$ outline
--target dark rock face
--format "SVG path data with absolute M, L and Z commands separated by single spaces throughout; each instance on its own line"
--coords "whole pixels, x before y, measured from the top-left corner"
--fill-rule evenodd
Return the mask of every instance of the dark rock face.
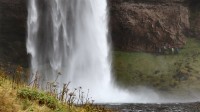
M 19 64 L 24 64 L 27 58 L 26 51 L 25 43 L 26 39 L 26 20 L 27 14 L 26 1 L 28 0 L 0 0 L 0 58 L 1 60 L 0 61 L 13 62 Z
M 200 1 L 196 1 L 198 0 L 195 1 L 190 3 L 190 22 L 191 26 L 190 24 L 191 28 L 190 26 L 190 32 L 191 30 L 190 34 L 192 37 L 196 37 L 200 39 Z
M 175 47 L 182 47 L 186 43 L 185 38 L 187 34 L 193 37 L 198 37 L 200 34 L 200 0 L 108 0 L 110 9 L 110 28 L 114 49 L 120 50 L 131 51 L 140 51 L 153 52 L 157 49 L 164 46 L 162 44 L 168 44 Z M 27 7 L 27 0 L 0 0 L 0 59 L 11 62 L 22 63 L 27 63 L 27 56 L 25 44 L 26 42 L 26 29 Z
M 122 2 L 117 2 L 111 3 L 111 20 L 110 24 L 111 28 L 111 32 L 113 43 L 116 49 L 122 50 L 133 51 L 146 51 L 150 52 L 154 51 L 159 48 L 161 48 L 164 44 L 168 44 L 175 47 L 182 47 L 186 43 L 184 31 L 185 33 L 190 27 L 189 19 L 189 15 L 190 15 L 188 7 L 184 6 L 183 1 L 181 0 L 166 1 L 162 1 L 162 3 L 155 3 L 150 1 L 157 1 L 155 0 L 145 0 L 149 3 L 141 3 L 125 0 Z M 178 2 L 180 3 L 175 3 Z

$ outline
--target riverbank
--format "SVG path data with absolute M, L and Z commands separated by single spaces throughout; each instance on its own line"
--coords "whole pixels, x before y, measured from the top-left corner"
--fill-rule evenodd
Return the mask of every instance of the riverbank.
M 128 104 L 112 105 L 105 105 L 105 107 L 113 109 L 119 112 L 199 112 L 200 108 L 200 103 L 198 102 L 194 102 L 192 103 L 179 103 L 163 104 Z

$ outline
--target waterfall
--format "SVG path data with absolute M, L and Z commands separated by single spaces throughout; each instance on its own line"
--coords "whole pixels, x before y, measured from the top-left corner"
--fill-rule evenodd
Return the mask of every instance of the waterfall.
M 109 55 L 110 49 L 108 41 L 108 30 L 107 26 L 108 22 L 107 15 L 107 0 L 29 0 L 28 13 L 28 22 L 27 20 L 28 28 L 27 51 L 31 56 L 31 71 L 34 76 L 30 79 L 35 79 L 37 73 L 40 80 L 40 84 L 44 85 L 48 82 L 57 80 L 61 85 L 64 83 L 71 82 L 70 86 L 74 87 L 78 87 L 80 86 L 85 89 L 90 89 L 90 96 L 97 102 L 144 102 L 148 100 L 144 98 L 142 94 L 140 97 L 124 90 L 123 91 L 116 88 L 112 85 L 111 61 Z

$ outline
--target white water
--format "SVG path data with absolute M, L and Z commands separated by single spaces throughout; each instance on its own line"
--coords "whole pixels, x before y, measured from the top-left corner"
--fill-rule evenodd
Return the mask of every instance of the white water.
M 58 71 L 62 74 L 57 81 L 61 84 L 71 82 L 70 87 L 77 87 L 82 86 L 82 88 L 91 90 L 89 96 L 91 96 L 96 102 L 101 103 L 110 102 L 108 103 L 137 102 L 156 102 L 160 99 L 153 91 L 146 89 L 143 90 L 139 93 L 131 93 L 127 91 L 118 89 L 113 86 L 112 82 L 111 63 L 109 55 L 110 49 L 108 42 L 108 30 L 107 26 L 108 22 L 107 13 L 107 4 L 106 0 L 29 0 L 28 15 L 28 30 L 27 47 L 27 51 L 31 56 L 31 63 L 32 73 L 34 74 L 38 71 L 40 78 L 40 84 L 43 85 L 50 81 L 54 81 L 56 79 Z M 35 75 L 31 78 L 34 79 Z

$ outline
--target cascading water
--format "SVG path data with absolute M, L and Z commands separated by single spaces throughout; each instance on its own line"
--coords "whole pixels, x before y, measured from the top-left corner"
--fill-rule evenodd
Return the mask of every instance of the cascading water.
M 57 79 L 60 84 L 64 83 L 71 82 L 70 86 L 75 87 L 81 86 L 86 89 L 90 89 L 90 95 L 97 102 L 145 102 L 149 101 L 142 96 L 144 95 L 135 95 L 125 91 L 119 90 L 112 85 L 111 80 L 111 64 L 109 60 L 109 50 L 110 50 L 107 39 L 108 30 L 107 25 L 107 4 L 106 0 L 29 0 L 28 17 L 28 28 L 27 51 L 31 56 L 31 65 L 33 74 L 39 73 L 40 80 L 40 84 L 43 85 L 49 81 L 53 81 Z M 62 74 L 57 78 L 58 72 Z M 155 102 L 157 97 L 155 94 L 154 100 Z M 37 76 L 33 75 L 33 79 Z M 151 94 L 150 100 L 153 96 Z

